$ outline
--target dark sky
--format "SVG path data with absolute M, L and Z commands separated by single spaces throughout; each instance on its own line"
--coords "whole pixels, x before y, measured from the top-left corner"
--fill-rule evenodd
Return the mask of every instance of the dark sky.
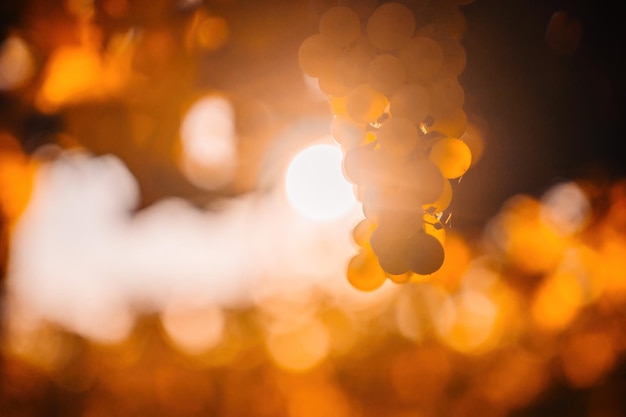
M 485 157 L 464 178 L 455 195 L 456 226 L 462 229 L 478 227 L 495 213 L 507 197 L 520 192 L 538 196 L 556 181 L 583 177 L 599 170 L 614 178 L 624 174 L 623 154 L 618 146 L 624 137 L 626 56 L 624 21 L 618 2 L 568 1 L 478 0 L 462 9 L 468 21 L 468 31 L 463 41 L 468 55 L 467 68 L 460 80 L 466 91 L 466 112 L 480 114 L 489 125 Z M 567 55 L 557 53 L 548 47 L 545 35 L 550 16 L 561 9 L 581 22 L 583 30 L 580 45 L 574 53 Z

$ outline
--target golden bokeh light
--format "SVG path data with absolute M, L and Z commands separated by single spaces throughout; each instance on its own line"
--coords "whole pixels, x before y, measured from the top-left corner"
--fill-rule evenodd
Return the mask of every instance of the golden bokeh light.
M 609 335 L 602 332 L 584 332 L 574 335 L 568 342 L 563 350 L 561 355 L 563 370 L 570 383 L 574 386 L 579 387 L 587 387 L 597 383 L 604 377 L 615 364 L 615 348 Z
M 580 282 L 575 275 L 563 272 L 557 272 L 548 276 L 538 289 L 533 302 L 531 311 L 533 318 L 540 327 L 549 330 L 563 330 L 570 324 L 584 303 L 585 299 L 583 289 Z
M 34 64 L 34 59 L 30 50 L 26 42 L 21 38 L 17 36 L 10 36 L 4 40 L 0 47 L 0 90 L 12 90 L 18 88 L 28 81 L 33 75 L 35 71 Z
M 197 47 L 204 50 L 211 51 L 218 51 L 226 45 L 230 37 L 230 28 L 228 23 L 224 17 L 216 15 L 210 15 L 202 11 L 196 13 L 189 27 L 186 38 L 186 43 L 189 48 Z
M 330 346 L 329 334 L 325 325 L 316 318 L 293 329 L 268 333 L 266 344 L 270 355 L 278 367 L 291 371 L 298 372 L 303 372 L 311 369 L 318 365 L 325 359 L 329 352 Z
M 493 331 L 497 313 L 497 308 L 492 301 L 483 294 L 473 291 L 466 291 L 447 300 L 445 305 L 437 322 L 437 330 L 443 341 L 454 349 L 463 352 L 470 353 L 480 350 L 487 342 Z
M 173 305 L 164 312 L 162 316 L 162 321 L 167 336 L 171 339 L 175 346 L 185 352 L 192 354 L 199 354 L 208 350 L 216 346 L 222 342 L 222 335 L 224 328 L 224 315 L 219 308 L 187 308 Z
M 235 130 L 235 116 L 232 103 L 225 97 L 209 94 L 199 99 L 192 104 L 184 116 L 179 130 L 181 151 L 179 163 L 184 173 L 190 181 L 198 187 L 210 190 L 220 188 L 232 181 L 237 171 L 238 161 L 237 136 Z
M 67 47 L 59 51 L 52 57 L 47 70 L 47 76 L 40 94 L 41 108 L 54 108 L 67 101 L 84 98 L 94 94 L 99 89 L 100 81 L 101 62 L 99 54 L 95 51 L 84 48 L 76 47 L 71 48 Z

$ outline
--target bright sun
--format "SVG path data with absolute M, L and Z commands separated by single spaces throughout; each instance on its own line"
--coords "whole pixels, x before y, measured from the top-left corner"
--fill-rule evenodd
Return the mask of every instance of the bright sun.
M 307 218 L 320 221 L 327 221 L 337 218 L 346 213 L 356 204 L 351 184 L 347 182 L 342 173 L 342 154 L 339 148 L 331 145 L 323 144 L 317 144 L 303 150 L 294 157 L 290 163 L 287 171 L 285 184 L 287 197 L 291 205 L 300 213 Z

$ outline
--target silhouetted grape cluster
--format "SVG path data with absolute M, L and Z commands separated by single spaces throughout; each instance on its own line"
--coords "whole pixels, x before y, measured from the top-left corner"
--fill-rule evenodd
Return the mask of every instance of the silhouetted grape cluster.
M 354 239 L 361 251 L 350 261 L 347 272 L 349 283 L 362 290 L 375 290 L 388 278 L 400 284 L 437 271 L 443 263 L 445 231 L 440 221 L 452 198 L 451 180 L 462 176 L 471 164 L 471 151 L 461 137 L 468 124 L 463 108 L 464 92 L 457 78 L 466 65 L 465 50 L 459 41 L 464 31 L 464 19 L 457 6 L 468 1 L 434 0 L 412 3 L 411 8 L 400 2 L 383 3 L 362 19 L 351 7 L 339 6 L 327 10 L 320 19 L 319 32 L 304 40 L 299 49 L 299 62 L 305 74 L 318 79 L 320 89 L 328 95 L 334 118 L 331 127 L 332 135 L 344 151 L 343 167 L 346 178 L 354 184 L 366 218 L 354 229 Z

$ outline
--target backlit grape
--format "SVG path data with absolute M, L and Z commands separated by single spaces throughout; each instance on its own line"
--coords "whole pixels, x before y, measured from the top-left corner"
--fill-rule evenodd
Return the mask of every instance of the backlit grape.
M 382 286 L 386 280 L 386 276 L 375 256 L 370 250 L 362 249 L 359 253 L 352 258 L 349 263 L 347 269 L 347 279 L 352 286 L 362 291 L 372 291 Z
M 340 52 L 339 48 L 326 40 L 319 34 L 315 34 L 304 40 L 298 51 L 298 58 L 300 66 L 307 75 L 314 77 L 319 77 L 334 71 L 336 59 Z
M 469 122 L 465 132 L 459 139 L 463 140 L 470 149 L 472 156 L 471 166 L 475 165 L 481 158 L 483 154 L 485 145 L 485 134 L 487 130 L 487 126 L 479 120 L 475 120 L 475 122 Z
M 383 113 L 388 103 L 386 98 L 384 95 L 367 84 L 360 84 L 351 91 L 347 97 L 346 107 L 349 116 L 357 122 L 367 124 L 377 120 Z
M 419 139 L 417 127 L 409 119 L 401 117 L 393 117 L 382 124 L 377 133 L 377 139 L 382 149 L 402 155 L 406 155 L 417 148 Z
M 437 213 L 442 212 L 447 209 L 451 202 L 453 194 L 451 185 L 449 180 L 444 180 L 443 184 L 443 188 L 441 193 L 437 199 L 432 203 L 424 205 L 424 210 L 427 211 L 431 210 L 433 213 Z
M 459 41 L 466 24 L 456 5 L 467 0 L 419 0 L 410 2 L 411 8 L 399 2 L 386 2 L 374 10 L 376 1 L 362 2 L 350 0 L 328 10 L 320 20 L 319 33 L 306 39 L 299 51 L 299 60 L 304 72 L 319 79 L 320 90 L 329 96 L 331 112 L 335 115 L 331 125 L 332 136 L 341 146 L 343 153 L 343 174 L 354 186 L 354 193 L 361 202 L 365 219 L 353 228 L 353 240 L 361 249 L 348 265 L 348 280 L 356 288 L 369 292 L 383 285 L 385 276 L 396 283 L 421 280 L 441 267 L 444 257 L 443 244 L 446 232 L 441 219 L 453 199 L 450 179 L 461 177 L 472 163 L 472 153 L 466 143 L 456 138 L 467 136 L 468 122 L 463 107 L 465 94 L 457 79 L 466 66 L 465 50 Z
M 448 137 L 452 137 L 459 138 L 464 134 L 467 128 L 468 122 L 466 114 L 460 107 L 454 111 L 443 115 L 435 119 L 432 125 L 427 129 L 430 131 L 437 131 Z
M 321 91 L 325 94 L 329 96 L 346 96 L 350 92 L 351 88 L 347 85 L 341 82 L 337 77 L 336 71 L 329 71 L 320 76 L 318 80 L 318 85 Z
M 433 214 L 424 214 L 423 219 L 423 231 L 427 234 L 432 236 L 436 238 L 442 245 L 445 244 L 446 230 L 440 222 L 438 218 Z
M 423 212 L 419 204 L 412 207 L 407 206 L 404 210 L 400 207 L 394 206 L 387 207 L 380 211 L 378 218 L 378 226 L 387 230 L 399 239 L 407 239 L 423 228 Z
M 456 5 L 449 1 L 433 1 L 428 10 L 428 18 L 434 25 L 438 33 L 446 35 L 457 40 L 462 38 L 467 28 L 467 23 L 464 16 Z
M 445 180 L 439 168 L 433 163 L 424 157 L 421 157 L 412 161 L 406 165 L 402 173 L 402 177 L 408 190 L 419 198 L 422 203 L 427 204 L 436 201 L 443 191 Z
M 408 240 L 406 247 L 408 262 L 411 270 L 417 274 L 424 275 L 428 275 L 437 271 L 442 265 L 445 256 L 443 246 L 439 240 L 433 236 L 422 232 L 418 232 Z
M 427 91 L 421 86 L 417 84 L 406 84 L 398 89 L 392 96 L 389 101 L 390 105 L 390 112 L 393 117 L 403 117 L 408 119 L 417 125 L 429 114 L 431 107 L 431 100 Z
M 396 56 L 389 54 L 384 54 L 375 56 L 370 62 L 368 69 L 368 81 L 371 86 L 389 97 L 401 86 L 406 82 L 407 78 L 406 70 L 404 64 Z
M 346 96 L 334 96 L 329 99 L 329 103 L 331 112 L 336 116 L 342 116 L 348 118 L 347 114 L 346 103 Z
M 360 47 L 354 47 L 338 56 L 335 66 L 335 72 L 337 80 L 344 85 L 352 88 L 359 84 L 367 83 L 368 73 L 368 66 L 371 59 L 369 55 Z
M 434 40 L 430 38 L 422 36 L 416 36 L 406 42 L 399 52 L 399 58 L 405 66 L 407 70 L 407 78 L 412 81 L 422 82 L 430 80 L 440 69 L 444 61 L 444 55 L 438 43 Z
M 372 232 L 371 241 L 371 245 L 381 267 L 387 273 L 397 275 L 404 274 L 410 270 L 409 260 L 406 254 L 406 249 L 407 239 L 401 239 L 395 234 L 393 229 L 386 229 L 383 227 L 379 226 Z
M 374 153 L 375 142 L 370 144 L 358 145 L 347 151 L 343 159 L 342 167 L 345 177 L 354 184 L 363 185 L 367 185 L 372 179 L 371 165 L 373 164 L 375 156 Z
M 414 17 L 411 10 L 401 3 L 391 2 L 382 5 L 375 10 L 368 19 L 366 28 L 369 41 L 377 48 L 387 51 L 397 50 L 413 35 L 416 25 Z
M 464 71 L 467 59 L 465 49 L 458 40 L 446 37 L 442 37 L 437 40 L 442 50 L 444 58 L 442 66 L 451 73 L 458 76 Z
M 404 225 L 407 231 L 414 231 L 420 228 L 416 222 L 420 222 L 423 214 L 422 207 L 423 203 L 418 194 L 408 189 L 374 186 L 369 186 L 365 191 L 362 206 L 364 215 L 374 223 L 379 224 L 389 217 L 388 214 L 399 216 L 399 221 L 403 219 L 414 219 L 409 229 L 408 223 Z M 400 234 L 407 234 L 401 231 Z M 388 226 L 391 223 L 386 222 Z
M 386 274 L 389 279 L 393 282 L 397 284 L 404 284 L 410 281 L 411 278 L 413 274 L 410 271 L 403 274 L 397 275 L 392 274 L 388 273 Z
M 331 124 L 331 133 L 333 137 L 338 143 L 347 148 L 351 148 L 359 144 L 365 140 L 366 132 L 365 126 L 357 123 L 347 117 L 335 116 Z
M 446 138 L 438 141 L 432 147 L 429 158 L 439 169 L 444 177 L 450 179 L 457 178 L 463 175 L 471 165 L 471 152 L 468 146 L 462 140 L 454 138 Z
M 370 239 L 372 232 L 376 226 L 373 222 L 368 219 L 363 219 L 354 227 L 352 235 L 353 240 L 359 247 L 366 248 L 370 247 Z
M 439 117 L 455 112 L 463 106 L 465 97 L 463 88 L 460 85 L 455 75 L 445 70 L 439 72 L 435 78 L 426 85 L 426 89 L 431 99 L 431 112 L 436 119 Z

